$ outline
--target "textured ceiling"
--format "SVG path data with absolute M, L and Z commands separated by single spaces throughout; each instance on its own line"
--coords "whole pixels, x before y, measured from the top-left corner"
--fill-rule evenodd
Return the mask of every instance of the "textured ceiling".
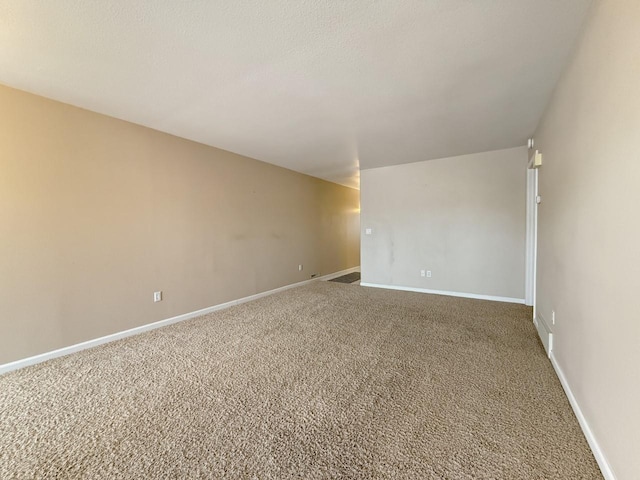
M 358 186 L 358 170 L 522 145 L 535 128 L 578 33 L 590 0 L 258 0 L 197 1 L 153 0 L 111 1 L 89 0 L 0 0 L 0 83 L 28 91 L 343 184 Z

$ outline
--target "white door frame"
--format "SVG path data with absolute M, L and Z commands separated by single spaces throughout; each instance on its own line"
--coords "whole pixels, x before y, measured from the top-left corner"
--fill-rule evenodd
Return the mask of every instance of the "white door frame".
M 535 168 L 527 168 L 526 209 L 526 242 L 525 246 L 526 250 L 525 281 L 525 304 L 529 306 L 534 306 L 534 319 L 535 317 L 536 283 L 537 238 L 538 220 L 538 205 L 537 201 L 538 193 L 538 170 Z

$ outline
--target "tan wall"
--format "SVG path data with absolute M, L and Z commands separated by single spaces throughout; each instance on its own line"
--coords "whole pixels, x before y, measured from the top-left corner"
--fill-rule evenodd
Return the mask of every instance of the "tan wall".
M 640 275 L 640 56 L 640 2 L 636 0 L 600 0 L 595 2 L 581 39 L 536 133 L 536 146 L 544 154 L 539 176 L 540 189 L 537 297 L 537 309 L 549 322 L 552 309 L 557 313 L 554 328 L 554 354 L 598 442 L 620 480 L 640 479 Z
M 326 274 L 359 265 L 359 192 L 261 162 L 12 89 L 0 86 L 0 364 L 311 278 L 311 273 Z M 164 291 L 164 301 L 154 304 L 152 300 L 154 290 Z M 304 272 L 298 272 L 298 264 L 304 264 Z
M 368 283 L 524 299 L 526 170 L 527 159 L 526 146 L 502 150 L 361 171 L 362 232 L 362 281 Z M 419 276 L 422 269 L 433 271 L 431 279 Z M 373 228 L 372 235 L 365 235 L 365 228 Z

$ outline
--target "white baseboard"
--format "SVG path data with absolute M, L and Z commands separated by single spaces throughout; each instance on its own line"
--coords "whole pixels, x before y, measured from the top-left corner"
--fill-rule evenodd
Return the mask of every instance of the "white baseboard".
M 588 423 L 581 410 L 565 376 L 554 355 L 552 350 L 549 357 L 574 412 L 590 447 L 599 466 L 605 480 L 617 480 L 611 467 L 599 445 Z
M 366 287 L 370 287 L 388 289 L 423 293 L 450 296 L 486 300 L 510 303 L 524 304 L 525 300 L 519 298 L 503 297 L 468 293 L 444 291 L 401 286 L 377 284 L 371 283 L 361 282 L 360 285 Z
M 321 280 L 327 280 L 360 270 L 359 266 L 303 281 L 227 302 L 184 314 L 108 335 L 41 354 L 0 365 L 0 375 L 12 371 L 49 360 L 131 336 L 193 318 L 254 300 L 293 288 Z
M 553 349 L 553 334 L 546 321 L 542 315 L 538 315 L 537 317 L 532 320 L 536 328 L 538 335 L 549 358 L 551 358 L 551 353 Z

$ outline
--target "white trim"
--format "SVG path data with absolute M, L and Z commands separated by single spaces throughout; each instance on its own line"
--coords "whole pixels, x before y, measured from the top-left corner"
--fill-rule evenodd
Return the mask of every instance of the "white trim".
M 550 358 L 553 348 L 553 335 L 552 330 L 542 315 L 538 314 L 533 320 L 535 326 L 539 337 L 547 354 Z
M 525 304 L 529 306 L 534 306 L 535 311 L 536 288 L 537 239 L 538 209 L 536 198 L 538 194 L 538 170 L 527 169 L 526 216 L 526 243 L 525 248 L 526 252 L 525 259 Z
M 436 290 L 401 286 L 377 284 L 371 283 L 361 282 L 359 286 L 397 290 L 433 294 L 450 296 L 468 298 L 494 301 L 512 303 L 524 304 L 524 299 L 517 298 L 496 296 L 448 291 Z
M 549 357 L 562 386 L 576 416 L 588 443 L 599 466 L 605 480 L 616 480 L 614 473 L 591 429 L 569 385 L 569 384 L 552 351 Z
M 288 285 L 202 309 L 126 330 L 76 344 L 41 354 L 0 365 L 0 375 L 12 371 L 59 357 L 67 355 L 107 343 L 186 320 L 261 298 L 266 296 L 321 280 L 327 280 L 360 270 L 359 266 Z

